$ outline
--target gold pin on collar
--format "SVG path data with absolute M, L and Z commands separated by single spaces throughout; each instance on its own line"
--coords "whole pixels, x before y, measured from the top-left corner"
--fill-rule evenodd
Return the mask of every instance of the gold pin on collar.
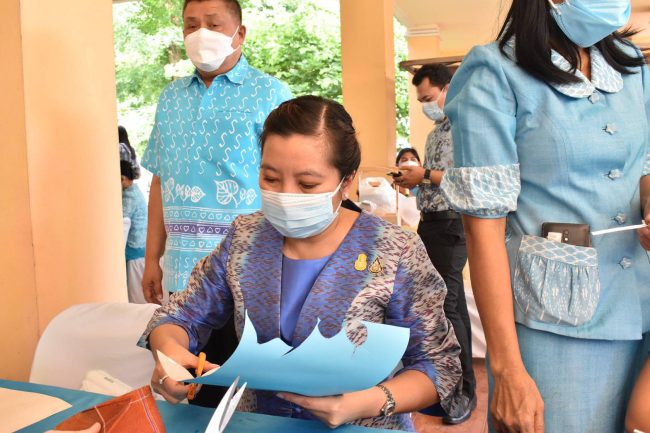
M 355 269 L 358 271 L 365 271 L 367 268 L 367 255 L 365 254 L 359 254 L 357 259 L 355 262 Z
M 370 272 L 374 274 L 378 274 L 382 272 L 383 270 L 382 266 L 379 260 L 379 258 L 377 258 L 371 265 L 369 269 Z

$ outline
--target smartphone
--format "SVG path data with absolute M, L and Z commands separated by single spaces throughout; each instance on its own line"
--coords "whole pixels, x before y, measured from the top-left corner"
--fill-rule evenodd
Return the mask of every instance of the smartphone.
M 577 246 L 592 247 L 590 225 L 586 224 L 559 223 L 555 222 L 544 222 L 542 225 L 542 237 L 553 241 Z

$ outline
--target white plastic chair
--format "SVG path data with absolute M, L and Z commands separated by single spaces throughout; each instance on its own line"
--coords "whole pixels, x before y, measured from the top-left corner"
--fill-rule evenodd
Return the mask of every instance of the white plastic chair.
M 465 292 L 467 307 L 471 325 L 472 351 L 473 358 L 485 358 L 487 354 L 487 347 L 484 332 L 478 311 L 471 285 L 471 281 L 464 279 L 465 288 Z
M 154 311 L 160 306 L 152 304 L 103 303 L 74 305 L 59 314 L 49 323 L 37 345 L 29 381 L 35 383 L 57 386 L 72 389 L 80 389 L 83 379 L 89 370 L 102 370 L 133 388 L 137 388 L 149 384 L 154 364 L 151 352 L 136 345 Z

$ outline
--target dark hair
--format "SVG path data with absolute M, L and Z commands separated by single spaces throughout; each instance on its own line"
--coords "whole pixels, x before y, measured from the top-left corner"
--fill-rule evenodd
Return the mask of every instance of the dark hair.
M 238 0 L 218 0 L 225 3 L 230 10 L 233 15 L 238 21 L 240 24 L 242 21 L 242 8 Z M 184 14 L 188 4 L 194 1 L 210 1 L 208 0 L 184 0 L 183 8 L 182 10 Z
M 126 144 L 128 148 L 132 158 L 135 160 L 136 158 L 136 154 L 135 150 L 131 145 L 128 136 L 127 130 L 122 126 L 118 126 L 118 142 Z
M 331 150 L 332 165 L 339 171 L 342 179 L 351 176 L 359 167 L 361 160 L 361 153 L 352 118 L 342 105 L 335 101 L 316 96 L 302 96 L 283 103 L 270 113 L 265 122 L 262 134 L 260 139 L 262 152 L 266 141 L 271 134 L 286 137 L 296 134 L 315 137 L 324 137 Z
M 134 180 L 135 176 L 132 165 L 129 162 L 125 161 L 120 161 L 120 169 L 121 175 L 126 177 L 130 180 Z
M 452 74 L 450 70 L 447 66 L 440 64 L 427 64 L 418 69 L 414 75 L 411 83 L 415 86 L 419 86 L 427 77 L 432 86 L 442 88 L 449 84 L 452 78 Z
M 515 46 L 515 56 L 517 64 L 529 74 L 545 82 L 564 84 L 581 81 L 574 74 L 580 63 L 579 49 L 562 31 L 552 17 L 550 12 L 551 6 L 547 0 L 513 0 L 511 7 L 497 38 L 501 52 L 508 57 L 504 47 L 514 37 L 516 41 Z M 634 46 L 628 39 L 637 32 L 628 29 L 620 33 L 616 32 L 612 34 L 595 44 L 609 65 L 622 74 L 631 74 L 636 73 L 628 68 L 640 67 L 645 64 L 644 58 L 640 56 L 632 56 L 624 52 L 621 45 Z M 558 52 L 570 63 L 572 68 L 570 72 L 563 71 L 551 62 L 551 49 Z
M 422 163 L 421 162 L 419 155 L 416 149 L 414 148 L 402 148 L 398 153 L 396 159 L 396 165 L 399 165 L 399 162 L 402 157 L 407 153 L 411 153 L 414 155 L 418 162 Z

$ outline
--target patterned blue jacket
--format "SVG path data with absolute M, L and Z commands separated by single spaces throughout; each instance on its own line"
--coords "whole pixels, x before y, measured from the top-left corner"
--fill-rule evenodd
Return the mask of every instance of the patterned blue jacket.
M 442 311 L 447 287 L 431 263 L 419 236 L 362 212 L 342 243 L 323 269 L 306 300 L 297 322 L 293 342 L 298 345 L 307 338 L 320 319 L 319 331 L 326 337 L 332 337 L 341 331 L 342 322 L 356 319 L 410 328 L 410 341 L 402 360 L 403 370 L 417 370 L 428 376 L 435 385 L 444 408 L 452 411 L 458 406 L 461 385 L 460 380 L 459 346 L 452 328 Z M 156 312 L 139 344 L 146 347 L 148 334 L 156 327 L 168 323 L 175 324 L 187 330 L 190 341 L 190 351 L 196 353 L 208 337 L 212 328 L 221 328 L 233 313 L 237 332 L 241 338 L 245 309 L 257 331 L 260 344 L 280 337 L 280 299 L 283 236 L 259 212 L 237 218 L 220 247 L 198 263 L 191 276 L 188 289 L 172 296 L 169 304 Z M 251 392 L 245 398 L 240 410 L 311 419 L 311 415 L 267 392 Z M 360 420 L 356 424 L 373 427 L 413 430 L 409 414 L 391 416 Z M 365 335 L 357 329 L 346 329 L 351 341 L 361 342 Z M 365 253 L 367 266 L 354 266 Z M 377 260 L 381 268 L 370 266 Z

